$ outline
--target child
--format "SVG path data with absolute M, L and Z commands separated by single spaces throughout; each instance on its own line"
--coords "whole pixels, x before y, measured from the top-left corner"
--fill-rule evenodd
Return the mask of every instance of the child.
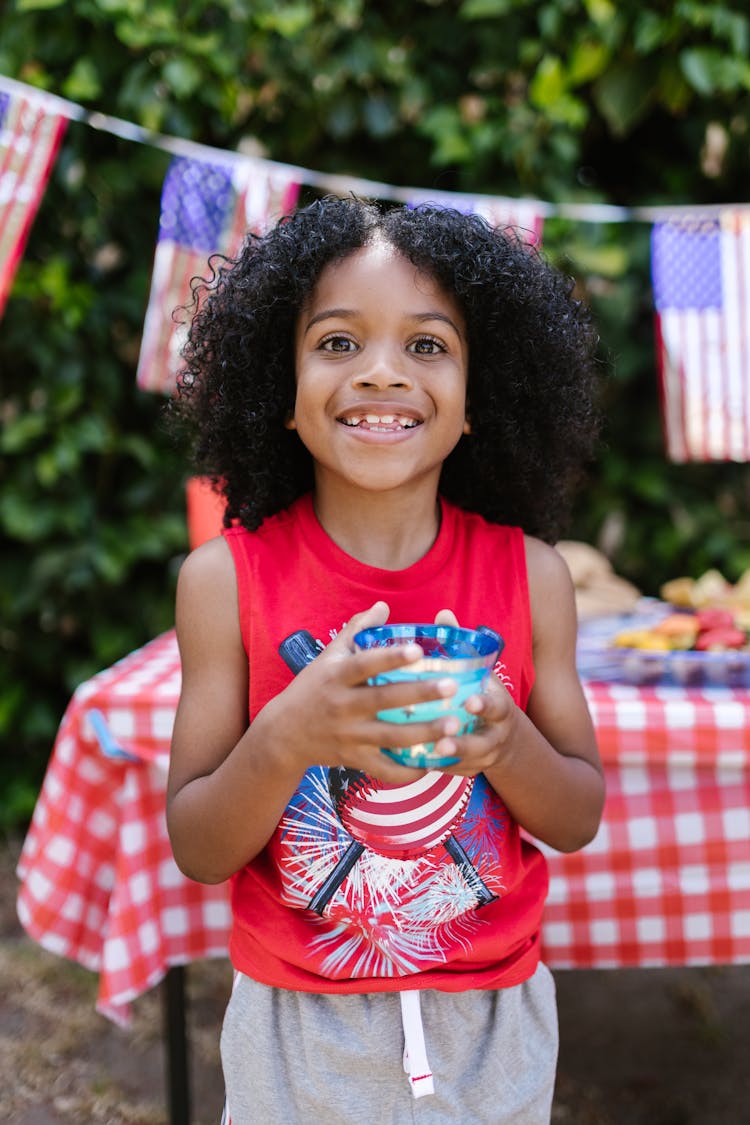
M 186 875 L 211 884 L 232 877 L 234 987 L 222 1030 L 222 1060 L 232 1125 L 308 1122 L 483 1122 L 536 1125 L 549 1121 L 556 1063 L 557 1023 L 552 977 L 539 959 L 540 923 L 547 887 L 546 860 L 520 830 L 563 852 L 583 847 L 596 833 L 605 793 L 594 733 L 575 666 L 576 620 L 572 582 L 554 543 L 595 436 L 593 357 L 595 336 L 568 283 L 527 246 L 477 217 L 435 207 L 381 209 L 355 200 L 325 199 L 299 211 L 262 237 L 249 236 L 237 261 L 220 266 L 191 324 L 175 411 L 194 426 L 196 465 L 219 483 L 227 502 L 224 534 L 193 551 L 181 569 L 175 608 L 184 682 L 174 732 L 168 794 L 168 825 L 176 860 Z M 453 682 L 368 686 L 368 678 L 417 658 L 414 646 L 357 651 L 352 639 L 360 629 L 389 620 L 490 626 L 506 645 L 489 688 L 466 705 L 480 720 L 475 732 L 459 736 L 450 716 L 410 728 L 413 742 L 436 741 L 436 752 L 459 762 L 436 772 L 405 767 L 380 751 L 403 745 L 403 728 L 377 720 L 376 711 L 451 695 Z M 308 629 L 323 650 L 295 676 L 279 652 L 285 637 Z M 467 855 L 466 865 L 453 861 L 444 843 L 450 833 Z

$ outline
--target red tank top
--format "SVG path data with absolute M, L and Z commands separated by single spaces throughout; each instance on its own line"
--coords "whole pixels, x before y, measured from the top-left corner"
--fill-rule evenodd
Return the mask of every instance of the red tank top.
M 482 775 L 470 780 L 432 771 L 414 784 L 387 787 L 355 770 L 309 768 L 264 851 L 233 877 L 233 923 L 229 953 L 236 968 L 262 983 L 289 989 L 319 992 L 368 992 L 430 987 L 448 991 L 511 986 L 531 977 L 539 959 L 539 929 L 547 888 L 547 864 L 538 849 L 522 836 L 503 803 Z M 432 621 L 439 608 L 452 608 L 463 626 L 491 626 L 506 642 L 496 671 L 519 706 L 525 708 L 533 680 L 530 614 L 523 535 L 520 529 L 494 525 L 441 499 L 442 525 L 432 549 L 413 566 L 398 572 L 368 566 L 348 556 L 327 536 L 316 517 L 308 494 L 251 533 L 237 526 L 224 531 L 237 571 L 241 632 L 250 663 L 249 719 L 288 684 L 293 674 L 279 654 L 279 645 L 290 633 L 303 628 L 325 644 L 356 614 L 382 598 L 391 606 L 390 622 Z

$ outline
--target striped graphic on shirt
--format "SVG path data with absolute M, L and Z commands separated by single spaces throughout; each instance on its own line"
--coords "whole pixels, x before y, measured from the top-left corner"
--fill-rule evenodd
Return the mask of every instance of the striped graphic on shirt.
M 339 807 L 339 816 L 352 837 L 381 854 L 403 858 L 414 857 L 445 841 L 463 814 L 471 793 L 472 779 L 431 771 L 411 784 L 396 786 L 387 786 L 370 777 L 362 777 L 349 788 Z

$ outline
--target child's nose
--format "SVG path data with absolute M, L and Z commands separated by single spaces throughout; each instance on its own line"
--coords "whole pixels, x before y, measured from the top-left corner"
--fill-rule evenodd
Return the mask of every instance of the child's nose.
M 407 372 L 403 357 L 398 350 L 384 347 L 367 349 L 362 355 L 357 371 L 353 378 L 354 385 L 360 387 L 374 387 L 378 388 L 397 387 L 410 387 L 412 381 Z

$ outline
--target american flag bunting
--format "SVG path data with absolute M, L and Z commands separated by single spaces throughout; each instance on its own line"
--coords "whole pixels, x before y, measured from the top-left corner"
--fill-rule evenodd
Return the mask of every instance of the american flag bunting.
M 727 209 L 716 218 L 694 217 L 654 224 L 651 237 L 651 260 L 656 320 L 656 341 L 662 412 L 667 453 L 673 462 L 750 461 L 750 212 Z
M 0 88 L 0 316 L 3 311 L 68 120 L 54 103 L 39 95 Z
M 173 313 L 191 302 L 191 278 L 209 276 L 208 257 L 215 253 L 232 256 L 238 252 L 248 230 L 259 232 L 295 206 L 300 186 L 291 172 L 270 163 L 249 161 L 221 162 L 179 156 L 172 160 L 163 184 L 159 230 L 137 373 L 137 384 L 143 390 L 170 394 L 174 388 L 187 326 L 184 317 Z

